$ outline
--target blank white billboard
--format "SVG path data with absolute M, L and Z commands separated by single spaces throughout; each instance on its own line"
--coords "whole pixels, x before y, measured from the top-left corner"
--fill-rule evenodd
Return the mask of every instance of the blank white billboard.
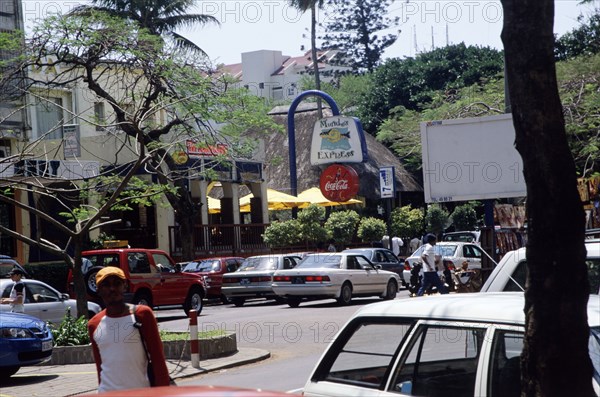
M 526 189 L 523 173 L 522 160 L 514 145 L 515 135 L 511 113 L 502 115 L 474 118 L 432 121 L 421 123 L 422 155 L 425 199 L 427 203 L 517 197 L 526 197 Z

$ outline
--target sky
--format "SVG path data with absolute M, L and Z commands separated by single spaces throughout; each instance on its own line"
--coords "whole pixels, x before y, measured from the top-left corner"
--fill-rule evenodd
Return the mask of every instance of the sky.
M 211 25 L 178 31 L 201 47 L 215 64 L 229 64 L 241 62 L 241 53 L 262 50 L 281 50 L 284 55 L 299 56 L 310 49 L 310 11 L 303 15 L 289 5 L 289 0 L 197 0 L 197 9 L 191 12 L 212 15 L 220 22 L 220 26 Z M 463 42 L 468 45 L 490 46 L 499 49 L 503 48 L 500 38 L 502 23 L 502 9 L 500 1 L 452 0 L 404 0 L 393 2 L 388 10 L 390 17 L 400 17 L 400 24 L 384 34 L 401 31 L 397 41 L 385 51 L 384 58 L 405 57 L 448 44 L 457 44 Z M 560 35 L 578 26 L 577 17 L 581 13 L 588 15 L 594 5 L 579 6 L 579 0 L 556 0 L 555 24 L 554 31 Z M 26 22 L 60 10 L 66 12 L 83 1 L 22 0 Z M 327 6 L 318 12 L 318 22 L 323 23 L 337 17 L 334 10 Z M 596 0 L 595 5 L 600 7 L 600 0 Z

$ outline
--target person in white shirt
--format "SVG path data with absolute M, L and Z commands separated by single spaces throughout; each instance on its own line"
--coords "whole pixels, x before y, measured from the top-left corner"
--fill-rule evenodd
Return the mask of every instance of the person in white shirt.
M 410 240 L 409 244 L 411 252 L 412 253 L 414 253 L 421 245 L 421 239 L 418 237 L 414 237 L 414 238 Z
M 11 307 L 11 312 L 16 313 L 24 313 L 24 300 L 25 290 L 24 285 L 21 281 L 24 273 L 21 269 L 14 267 L 8 274 L 14 283 L 8 298 L 2 298 L 0 302 L 2 304 L 9 304 Z
M 402 239 L 396 236 L 394 236 L 391 240 L 392 252 L 393 250 L 394 255 L 399 256 L 400 252 L 400 248 L 404 245 L 404 243 Z
M 434 247 L 437 241 L 436 235 L 428 234 L 425 239 L 427 243 L 421 256 L 423 263 L 423 282 L 421 287 L 417 293 L 417 296 L 422 296 L 426 290 L 434 285 L 441 294 L 447 294 L 448 290 L 447 289 L 440 279 L 437 272 L 438 268 L 441 264 L 441 257 L 435 254 Z

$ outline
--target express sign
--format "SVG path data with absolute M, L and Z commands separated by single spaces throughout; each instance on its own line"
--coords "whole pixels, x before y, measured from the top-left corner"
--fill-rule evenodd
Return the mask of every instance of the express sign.
M 336 202 L 344 202 L 350 200 L 358 193 L 359 187 L 359 180 L 358 175 L 354 169 L 348 166 L 338 164 L 334 164 L 326 168 L 322 173 L 320 179 L 320 189 L 322 193 L 328 200 Z

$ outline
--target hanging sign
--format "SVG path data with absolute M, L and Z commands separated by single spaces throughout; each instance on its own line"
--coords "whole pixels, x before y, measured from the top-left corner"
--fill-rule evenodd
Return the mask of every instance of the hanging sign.
M 359 187 L 359 180 L 357 172 L 349 166 L 339 164 L 335 164 L 326 168 L 322 173 L 320 179 L 320 188 L 321 192 L 328 200 L 336 202 L 345 202 L 353 198 L 358 193 Z
M 395 185 L 394 166 L 387 166 L 379 168 L 380 182 L 380 198 L 393 198 L 395 194 Z
M 333 116 L 318 120 L 315 124 L 313 131 L 311 150 L 311 165 L 337 163 L 360 163 L 368 160 L 367 148 L 364 134 L 361 123 L 357 118 L 338 116 Z

